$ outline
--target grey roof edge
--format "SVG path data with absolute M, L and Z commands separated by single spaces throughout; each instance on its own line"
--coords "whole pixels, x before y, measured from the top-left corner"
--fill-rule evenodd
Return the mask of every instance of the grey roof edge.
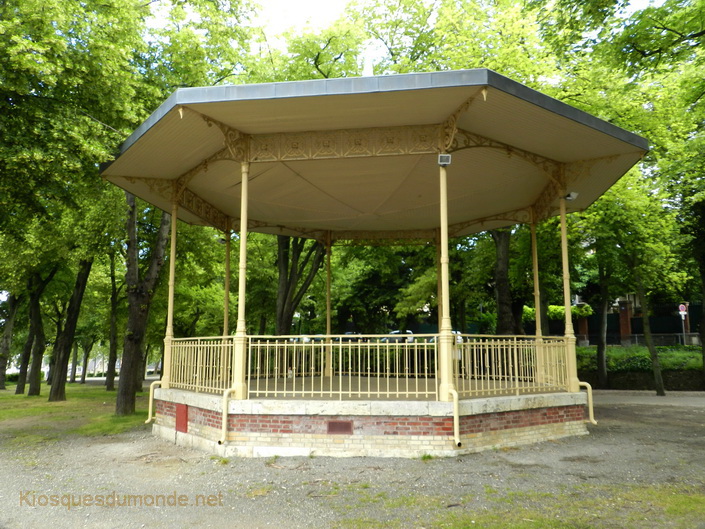
M 237 100 L 253 100 L 372 93 L 463 86 L 488 86 L 497 89 L 619 139 L 645 151 L 649 150 L 648 141 L 644 138 L 535 90 L 489 69 L 468 69 L 378 76 L 325 79 L 237 85 L 223 85 L 207 87 L 181 88 L 172 93 L 122 144 L 120 150 L 121 154 L 131 147 L 144 134 L 174 108 L 181 105 Z
M 488 74 L 488 86 L 495 88 L 579 123 L 614 137 L 645 151 L 649 150 L 648 140 L 645 138 L 568 104 L 529 87 L 491 70 L 487 70 Z

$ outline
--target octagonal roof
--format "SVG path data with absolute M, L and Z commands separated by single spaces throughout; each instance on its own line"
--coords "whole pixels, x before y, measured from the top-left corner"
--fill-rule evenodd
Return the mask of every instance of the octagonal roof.
M 242 163 L 249 162 L 249 230 L 323 239 L 328 232 L 333 239 L 376 238 L 433 238 L 439 225 L 438 152 L 450 152 L 453 161 L 448 168 L 449 234 L 455 236 L 545 218 L 556 213 L 559 198 L 569 191 L 578 197 L 568 203 L 568 211 L 584 210 L 637 162 L 648 149 L 647 140 L 488 70 L 473 70 L 231 86 L 178 89 L 125 141 L 116 160 L 102 169 L 103 177 L 168 212 L 174 199 L 179 203 L 179 218 L 190 223 L 212 225 L 219 228 L 238 227 Z

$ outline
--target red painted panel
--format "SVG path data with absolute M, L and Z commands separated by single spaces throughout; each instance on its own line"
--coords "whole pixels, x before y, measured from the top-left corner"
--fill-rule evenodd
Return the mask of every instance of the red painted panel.
M 176 403 L 176 425 L 175 427 L 177 432 L 188 433 L 188 405 L 184 404 L 180 404 Z

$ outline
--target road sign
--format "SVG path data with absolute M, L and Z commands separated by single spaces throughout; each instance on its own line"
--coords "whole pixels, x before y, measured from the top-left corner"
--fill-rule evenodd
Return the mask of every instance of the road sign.
M 687 312 L 687 306 L 684 304 L 680 304 L 679 307 L 679 312 L 683 313 L 686 312 Z

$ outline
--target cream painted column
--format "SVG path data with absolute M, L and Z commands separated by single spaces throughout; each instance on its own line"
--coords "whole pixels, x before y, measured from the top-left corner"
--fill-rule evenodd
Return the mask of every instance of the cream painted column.
M 565 320 L 565 328 L 567 375 L 567 390 L 571 392 L 580 392 L 579 381 L 577 374 L 576 343 L 572 321 L 569 265 L 568 256 L 566 209 L 566 203 L 565 192 L 563 192 L 560 201 L 560 219 L 563 280 Z
M 171 373 L 172 347 L 174 335 L 173 328 L 174 310 L 176 245 L 178 204 L 175 200 L 172 204 L 171 215 L 171 223 L 169 269 L 168 292 L 167 322 L 164 343 L 164 360 L 162 368 L 162 388 L 168 389 L 170 385 Z
M 436 258 L 437 280 L 437 304 L 438 320 L 437 324 L 439 333 L 442 325 L 443 309 L 443 301 L 441 269 L 441 257 L 440 230 L 437 230 L 435 244 L 436 242 Z
M 328 231 L 326 235 L 326 335 L 329 339 L 332 332 L 332 304 L 331 293 L 332 279 L 331 260 L 332 244 L 330 231 Z M 324 376 L 332 377 L 333 371 L 332 344 L 328 343 L 325 348 L 324 371 Z
M 539 272 L 537 238 L 536 227 L 535 220 L 530 224 L 531 234 L 532 260 L 534 290 L 535 306 L 536 336 L 542 336 L 541 317 L 540 305 L 541 303 L 540 293 Z
M 246 285 L 247 251 L 248 215 L 248 198 L 249 162 L 242 162 L 241 167 L 240 243 L 238 277 L 238 306 L 236 331 L 234 341 L 234 351 L 233 374 L 231 387 L 233 391 L 235 400 L 243 400 L 247 398 L 247 388 L 245 376 L 247 357 L 246 312 Z
M 221 344 L 220 359 L 220 378 L 224 388 L 228 383 L 228 379 L 230 376 L 230 369 L 233 353 L 233 349 L 229 338 L 230 334 L 229 315 L 230 296 L 231 274 L 231 247 L 232 233 L 231 224 L 232 220 L 228 217 L 226 221 L 225 244 L 225 266 L 224 291 L 223 339 Z
M 538 249 L 537 243 L 536 222 L 533 218 L 530 226 L 531 232 L 532 260 L 535 306 L 535 321 L 536 328 L 535 332 L 536 338 L 536 360 L 535 377 L 537 383 L 545 383 L 547 377 L 545 371 L 546 364 L 545 357 L 545 350 L 543 344 L 542 334 L 541 303 L 539 276 Z
M 445 166 L 440 165 L 440 237 L 441 255 L 440 259 L 441 277 L 441 326 L 439 330 L 439 340 L 438 361 L 439 365 L 438 374 L 440 380 L 439 389 L 439 400 L 447 402 L 452 400 L 451 390 L 455 390 L 453 381 L 452 362 L 453 336 L 450 316 L 449 293 L 449 262 L 448 239 L 448 212 L 447 171 Z
M 224 299 L 223 335 L 224 336 L 229 336 L 229 301 L 231 274 L 231 244 L 232 232 L 230 228 L 230 224 L 231 220 L 228 218 L 227 222 L 228 224 L 228 228 L 225 234 L 225 258 Z

